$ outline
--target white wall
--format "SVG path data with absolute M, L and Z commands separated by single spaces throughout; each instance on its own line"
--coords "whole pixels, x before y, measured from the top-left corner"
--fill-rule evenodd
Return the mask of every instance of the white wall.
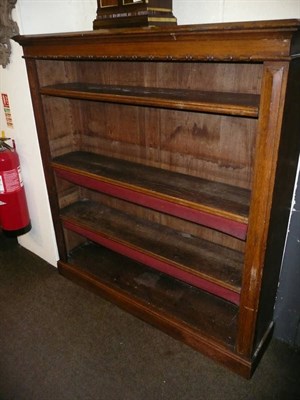
M 25 67 L 20 46 L 13 42 L 11 62 L 5 69 L 0 67 L 0 93 L 8 93 L 14 125 L 14 128 L 7 128 L 2 106 L 0 114 L 0 130 L 4 129 L 10 137 L 15 138 L 18 149 L 32 223 L 32 231 L 18 239 L 20 244 L 55 266 L 57 258 L 57 252 L 42 168 L 26 73 Z M 268 1 L 250 0 L 173 0 L 173 10 L 179 24 L 205 23 L 229 21 L 267 19 L 300 18 L 300 0 L 272 0 Z M 96 15 L 97 0 L 18 0 L 16 8 L 13 13 L 14 18 L 18 24 L 21 34 L 42 33 L 85 30 L 92 30 L 92 22 Z
M 17 145 L 25 187 L 29 211 L 33 229 L 27 234 L 19 237 L 19 243 L 54 266 L 58 258 L 57 248 L 53 228 L 38 143 L 26 71 L 25 63 L 22 57 L 22 48 L 16 43 L 12 41 L 12 55 L 10 64 L 4 69 L 0 67 L 0 93 L 8 93 L 14 128 L 7 128 L 2 104 L 0 114 L 0 129 L 5 131 L 6 136 L 14 138 Z M 13 11 L 13 18 L 18 24 L 21 34 L 56 32 L 82 30 L 88 30 L 92 28 L 92 22 L 96 15 L 96 0 L 72 1 L 18 0 L 16 7 Z
M 300 0 L 199 0 L 173 0 L 173 7 L 174 13 L 180 24 L 186 24 L 218 22 L 242 21 L 251 20 L 277 19 L 290 18 L 300 18 Z

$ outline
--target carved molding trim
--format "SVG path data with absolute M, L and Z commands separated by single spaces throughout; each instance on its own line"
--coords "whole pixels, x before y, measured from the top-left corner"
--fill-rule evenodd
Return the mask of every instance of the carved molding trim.
M 0 0 L 0 63 L 4 69 L 9 62 L 11 50 L 10 38 L 19 33 L 19 29 L 17 23 L 12 20 L 12 9 L 15 7 L 17 0 Z

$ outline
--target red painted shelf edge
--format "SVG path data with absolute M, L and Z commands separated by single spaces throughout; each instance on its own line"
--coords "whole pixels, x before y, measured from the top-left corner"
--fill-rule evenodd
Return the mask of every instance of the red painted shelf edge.
M 116 183 L 105 182 L 98 179 L 94 179 L 88 176 L 79 174 L 54 167 L 57 176 L 64 179 L 81 186 L 96 190 L 109 195 L 146 207 L 177 217 L 220 231 L 242 240 L 246 239 L 248 224 L 246 223 L 235 221 L 225 217 L 211 214 L 207 212 L 194 209 L 184 205 L 146 194 L 121 186 Z
M 234 304 L 239 305 L 240 299 L 240 294 L 228 288 L 222 286 L 198 276 L 190 273 L 170 264 L 166 261 L 161 260 L 129 246 L 107 237 L 99 232 L 94 232 L 86 227 L 80 226 L 70 221 L 63 220 L 63 225 L 65 228 L 84 236 L 93 241 L 109 249 L 129 258 L 167 274 L 198 288 L 224 299 Z

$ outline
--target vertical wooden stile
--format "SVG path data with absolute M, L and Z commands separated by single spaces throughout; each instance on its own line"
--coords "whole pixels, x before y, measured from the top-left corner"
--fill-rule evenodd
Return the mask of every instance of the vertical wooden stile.
M 52 216 L 54 228 L 60 256 L 63 259 L 67 260 L 67 254 L 64 237 L 63 229 L 58 218 L 59 208 L 54 175 L 52 170 L 49 165 L 49 160 L 51 160 L 51 154 L 49 142 L 49 138 L 44 113 L 40 91 L 39 76 L 36 61 L 31 59 L 26 59 L 26 65 L 33 107 L 37 129 L 39 133 L 38 137 L 40 148 L 43 149 L 41 153 L 45 177 L 48 193 Z
M 249 219 L 248 235 L 246 244 L 244 270 L 238 328 L 237 352 L 251 358 L 255 331 L 255 326 L 259 304 L 259 300 L 265 253 L 266 249 L 274 183 L 280 138 L 283 109 L 288 73 L 288 63 L 265 63 L 262 85 L 262 93 L 260 107 L 256 149 L 256 156 L 254 170 L 253 187 Z

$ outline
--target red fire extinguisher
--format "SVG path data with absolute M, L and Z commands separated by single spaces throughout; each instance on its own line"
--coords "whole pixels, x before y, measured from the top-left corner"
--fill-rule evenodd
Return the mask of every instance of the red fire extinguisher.
M 0 224 L 5 235 L 11 237 L 15 237 L 26 233 L 31 229 L 31 225 L 29 215 L 20 166 L 19 160 L 14 141 L 12 147 L 5 142 L 9 139 L 7 138 L 0 138 Z

